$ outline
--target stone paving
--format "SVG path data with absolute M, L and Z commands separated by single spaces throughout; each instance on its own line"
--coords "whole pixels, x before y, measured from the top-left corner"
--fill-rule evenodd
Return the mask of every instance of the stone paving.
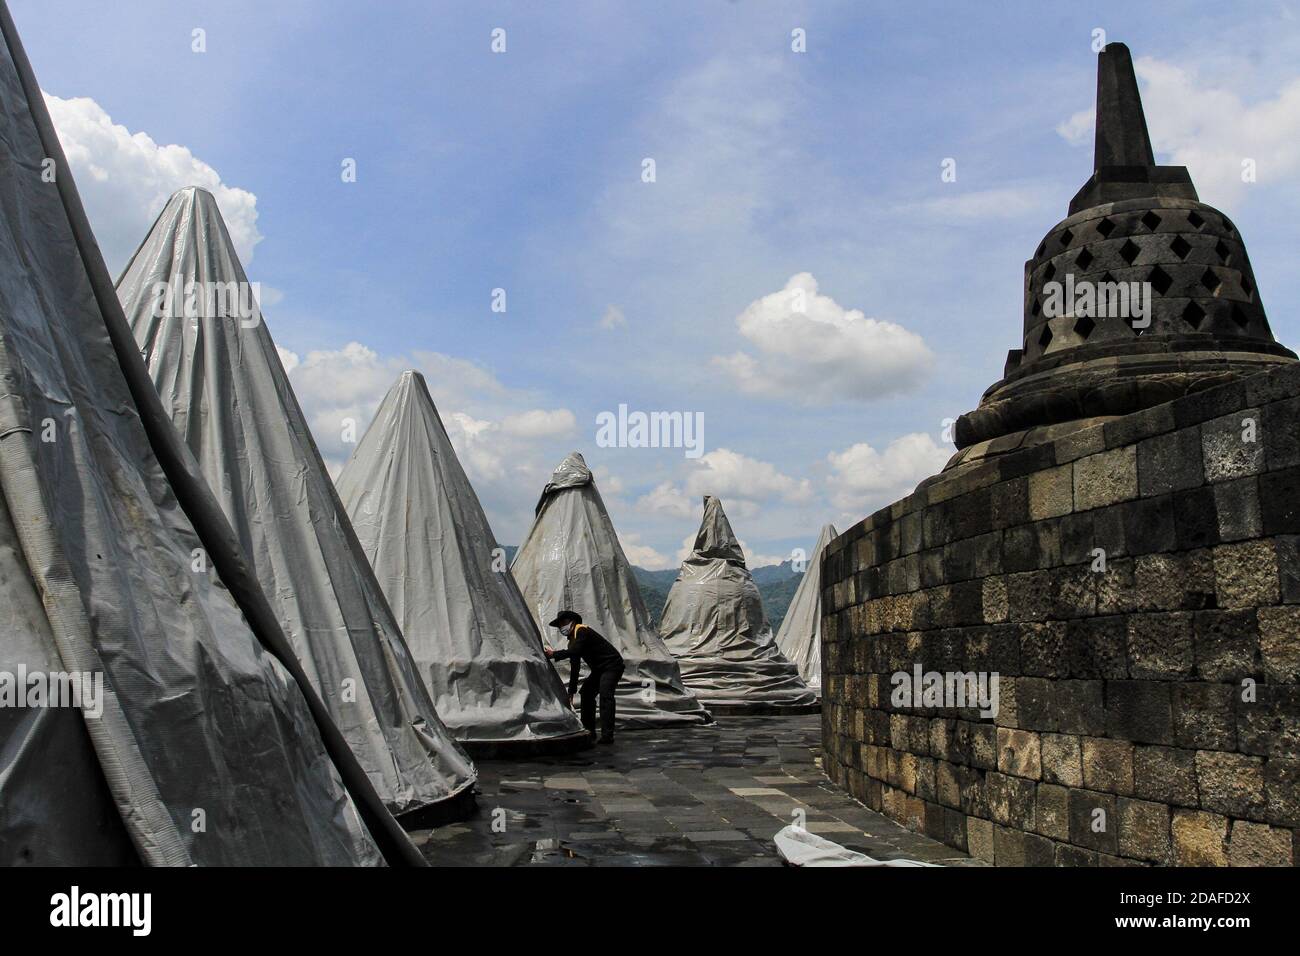
M 431 864 L 455 866 L 592 865 L 781 866 L 772 836 L 801 812 L 810 831 L 881 860 L 904 857 L 949 865 L 976 865 L 967 855 L 904 828 L 860 804 L 831 784 L 821 770 L 821 717 L 814 715 L 790 717 L 723 717 L 711 728 L 623 732 L 612 747 L 600 747 L 569 756 L 518 761 L 480 761 L 478 813 L 467 821 L 411 834 Z

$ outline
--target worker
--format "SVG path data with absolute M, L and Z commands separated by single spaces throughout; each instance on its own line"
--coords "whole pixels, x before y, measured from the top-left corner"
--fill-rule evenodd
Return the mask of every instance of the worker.
M 568 693 L 571 708 L 578 691 L 578 680 L 581 663 L 585 663 L 591 673 L 583 683 L 580 695 L 582 724 L 592 736 L 596 738 L 595 717 L 597 696 L 600 703 L 601 731 L 598 742 L 602 744 L 612 744 L 614 737 L 616 688 L 625 668 L 624 660 L 615 647 L 594 629 L 582 623 L 582 615 L 567 609 L 561 611 L 549 626 L 557 628 L 568 640 L 567 648 L 561 650 L 545 649 L 546 656 L 554 661 L 571 660 L 571 669 Z

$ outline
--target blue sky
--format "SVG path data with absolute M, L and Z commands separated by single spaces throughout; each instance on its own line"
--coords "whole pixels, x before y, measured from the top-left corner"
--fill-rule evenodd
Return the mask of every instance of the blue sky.
M 947 458 L 940 423 L 973 407 L 1019 338 L 1022 265 L 1090 172 L 1095 27 L 1133 49 L 1158 160 L 1188 164 L 1203 200 L 1230 212 L 1246 239 L 1270 322 L 1284 344 L 1300 344 L 1296 255 L 1300 228 L 1300 8 L 1288 3 L 1183 3 L 1176 17 L 1128 3 L 915 4 L 711 2 L 626 3 L 240 2 L 10 0 L 11 10 L 55 115 L 111 269 L 120 267 L 172 189 L 209 176 L 237 239 L 322 450 L 334 467 L 347 457 L 339 422 L 351 416 L 364 424 L 401 368 L 421 367 L 502 543 L 521 540 L 545 476 L 571 448 L 587 454 L 630 556 L 646 566 L 673 566 L 700 519 L 699 494 L 718 493 L 754 563 L 810 546 L 824 520 L 843 528 L 906 492 Z M 703 413 L 706 455 L 692 461 L 678 449 L 596 448 L 596 415 L 618 407 Z M 809 295 L 811 319 L 789 314 L 793 288 Z M 1258 182 L 1240 183 L 1240 158 L 1258 160 Z M 506 289 L 507 312 L 490 311 L 492 289 Z M 492 29 L 506 30 L 506 53 L 490 52 Z M 792 29 L 806 30 L 807 53 L 791 51 Z M 341 181 L 343 159 L 357 160 L 357 182 Z M 940 181 L 944 158 L 956 159 L 957 181 Z M 192 51 L 193 29 L 205 30 L 207 52 Z M 656 181 L 641 181 L 645 157 L 656 160 Z

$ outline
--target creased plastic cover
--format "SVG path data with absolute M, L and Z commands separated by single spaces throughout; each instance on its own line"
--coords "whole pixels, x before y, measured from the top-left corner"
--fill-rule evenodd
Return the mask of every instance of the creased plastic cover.
M 0 2 L 0 436 L 0 668 L 14 692 L 35 674 L 90 675 L 92 694 L 80 707 L 0 706 L 0 864 L 341 865 L 379 862 L 379 855 L 336 774 L 303 696 L 280 664 L 264 650 L 215 572 L 192 570 L 193 555 L 204 547 L 163 472 L 114 349 L 109 324 L 122 318 L 102 312 L 89 269 L 104 270 L 97 248 L 89 261 L 63 200 L 76 192 L 61 154 L 52 158 L 60 186 L 43 177 L 52 129 L 7 12 Z
M 706 706 L 714 702 L 732 704 L 750 703 L 777 706 L 804 706 L 816 703 L 816 696 L 802 680 L 795 665 L 783 656 L 776 645 L 759 593 L 745 564 L 743 553 L 717 498 L 705 496 L 703 518 L 692 553 L 686 558 L 668 596 L 661 620 L 660 635 L 679 663 L 684 682 Z
M 474 766 L 440 721 L 320 457 L 211 193 L 191 186 L 174 194 L 118 282 L 118 293 L 161 399 L 224 508 L 311 680 L 380 795 L 395 814 L 417 810 L 449 798 L 474 784 Z
M 821 563 L 826 547 L 838 534 L 832 525 L 826 524 L 822 528 L 799 585 L 776 636 L 776 643 L 781 652 L 798 667 L 800 675 L 815 693 L 820 693 L 821 679 Z
M 817 835 L 804 828 L 790 825 L 775 833 L 774 840 L 779 854 L 788 865 L 800 867 L 935 867 L 935 864 L 905 859 L 882 861 L 865 854 L 849 849 Z
M 572 609 L 616 647 L 623 656 L 626 668 L 618 689 L 617 712 L 619 725 L 652 727 L 673 724 L 710 722 L 711 717 L 683 685 L 678 665 L 655 632 L 631 568 L 623 552 L 611 520 L 582 455 L 574 451 L 558 466 L 539 499 L 535 520 L 512 563 L 512 571 L 545 640 L 556 643 L 558 632 L 546 626 L 561 609 Z
M 437 412 L 422 375 L 409 370 L 393 385 L 336 483 L 340 495 L 444 723 L 458 740 L 477 743 L 535 741 L 585 734 L 557 672 L 543 654 L 541 638 Z

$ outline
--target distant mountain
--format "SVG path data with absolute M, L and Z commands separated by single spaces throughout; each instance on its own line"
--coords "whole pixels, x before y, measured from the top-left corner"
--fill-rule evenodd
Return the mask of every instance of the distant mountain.
M 776 565 L 772 565 L 751 569 L 751 575 L 757 584 L 761 586 L 770 583 L 777 583 L 793 579 L 797 581 L 802 574 L 794 572 L 791 561 L 786 561 Z
M 803 576 L 790 571 L 784 576 L 766 583 L 759 583 L 758 586 L 763 599 L 765 609 L 772 627 L 774 635 L 779 630 Z
M 659 570 L 649 570 L 634 566 L 633 571 L 640 587 L 642 596 L 651 615 L 654 626 L 658 627 L 669 592 L 679 572 L 675 569 Z
M 774 633 L 778 631 L 803 575 L 794 571 L 790 561 L 752 569 L 751 574 L 761 594 L 768 617 Z M 678 574 L 677 569 L 651 570 L 633 566 L 633 571 L 654 626 L 658 627 L 669 592 Z M 518 546 L 503 546 L 508 561 L 512 563 Z

